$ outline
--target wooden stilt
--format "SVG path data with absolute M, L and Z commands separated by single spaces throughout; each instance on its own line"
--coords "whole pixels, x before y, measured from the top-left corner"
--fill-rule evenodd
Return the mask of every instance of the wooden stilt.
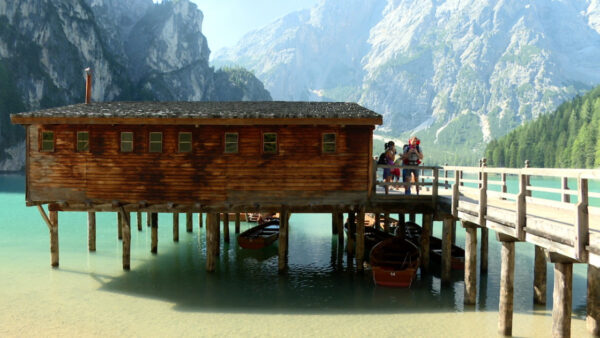
M 464 303 L 468 305 L 474 305 L 476 302 L 476 294 L 477 288 L 476 284 L 477 246 L 477 228 L 472 224 L 466 222 L 462 222 L 466 232 L 465 237 L 465 275 L 464 279 L 465 283 L 465 290 Z
M 287 214 L 289 213 L 284 209 L 280 211 L 280 221 L 278 251 L 278 270 L 280 274 L 285 271 L 287 267 L 287 255 L 288 249 L 287 251 L 288 237 L 288 219 Z
M 49 211 L 49 219 L 52 226 L 50 229 L 50 240 L 51 262 L 51 267 L 59 267 L 59 253 L 58 230 L 58 211 Z
M 206 269 L 209 273 L 215 271 L 216 259 L 216 249 L 218 245 L 216 234 L 218 233 L 219 229 L 219 215 L 212 213 L 207 213 L 206 218 L 206 223 L 207 227 L 206 232 Z
M 137 213 L 137 225 L 138 231 L 142 231 L 142 214 L 139 210 Z
M 186 231 L 189 233 L 193 232 L 193 213 L 191 212 L 186 212 Z
M 364 237 L 365 229 L 364 225 L 365 215 L 364 208 L 361 209 L 358 214 L 357 220 L 356 233 L 356 259 L 357 271 L 363 271 L 364 267 L 363 268 L 364 256 Z
M 151 227 L 152 223 L 152 214 L 151 212 L 147 212 L 146 215 L 146 219 L 147 227 Z
M 404 215 L 403 213 L 399 213 L 398 216 L 398 223 L 395 235 L 399 237 L 404 238 L 406 234 L 406 229 Z
M 229 214 L 227 213 L 223 213 L 223 225 L 224 241 L 225 243 L 229 243 L 230 242 L 229 229 Z
M 384 216 L 384 223 L 383 228 L 384 226 L 384 231 L 389 231 L 390 223 L 389 217 L 389 213 L 385 213 Z
M 117 231 L 118 239 L 121 240 L 122 240 L 122 226 L 123 228 L 122 221 L 122 217 L 118 211 L 116 215 L 117 217 Z
M 354 212 L 350 212 L 348 218 L 348 232 L 347 251 L 348 255 L 352 255 L 354 254 L 355 244 L 355 240 L 356 234 L 355 236 L 356 226 L 356 215 Z
M 339 211 L 336 215 L 337 219 L 336 224 L 337 228 L 337 232 L 338 248 L 343 248 L 344 244 L 344 226 L 343 213 Z
M 130 214 L 125 211 L 123 207 L 121 207 L 120 216 L 121 216 L 122 224 L 123 248 L 122 246 L 123 253 L 122 262 L 124 270 L 130 270 L 130 261 L 131 233 L 130 218 Z
M 553 322 L 552 329 L 552 337 L 570 337 L 571 329 L 572 296 L 572 273 L 573 263 L 555 263 L 554 270 L 553 310 L 552 315 Z
M 597 337 L 600 336 L 600 268 L 596 267 L 592 265 L 588 265 L 587 282 L 587 312 L 586 325 L 589 333 Z
M 203 215 L 201 211 L 198 215 L 198 217 L 199 229 L 203 227 Z
M 91 251 L 96 251 L 96 216 L 95 212 L 88 212 L 88 250 Z
M 451 227 L 452 235 L 452 244 L 455 245 L 456 243 L 456 221 L 455 219 L 452 223 L 452 229 Z
M 413 213 L 412 212 L 409 216 L 409 221 L 411 222 L 415 222 L 416 220 L 416 215 Z
M 451 239 L 451 232 L 452 224 L 455 221 L 451 218 L 446 218 L 443 220 L 442 243 L 442 254 L 441 279 L 442 283 L 449 283 L 451 279 L 451 246 L 452 248 Z
M 174 242 L 178 242 L 179 240 L 179 213 L 175 212 L 174 214 L 173 212 L 173 240 Z
M 428 272 L 430 263 L 430 237 L 432 233 L 433 222 L 433 218 L 431 214 L 423 214 L 422 234 L 420 239 L 421 259 L 421 269 Z
M 240 232 L 240 228 L 241 220 L 240 213 L 236 213 L 235 216 L 235 234 L 239 234 Z
M 498 332 L 503 335 L 508 336 L 512 336 L 513 307 L 514 297 L 514 275 L 515 253 L 515 241 L 502 241 L 501 260 L 501 279 L 500 286 L 499 309 Z
M 151 213 L 150 220 L 151 218 L 151 253 L 157 254 L 158 232 L 158 213 Z
M 546 303 L 547 281 L 547 264 L 545 255 L 545 251 L 543 248 L 536 245 L 535 247 L 534 270 L 534 286 L 533 284 L 534 292 L 533 294 L 534 298 L 534 304 L 545 305 Z
M 338 233 L 337 230 L 337 223 L 336 225 L 337 219 L 336 212 L 335 212 L 331 214 L 332 222 L 332 235 L 336 235 Z
M 487 228 L 481 228 L 480 239 L 481 239 L 480 252 L 480 273 L 483 274 L 487 274 L 488 268 L 488 237 L 489 232 Z
M 220 256 L 220 248 L 221 232 L 220 227 L 221 219 L 221 215 L 220 213 L 216 213 L 215 216 L 216 220 L 214 221 L 216 224 L 216 246 L 215 248 L 216 256 Z

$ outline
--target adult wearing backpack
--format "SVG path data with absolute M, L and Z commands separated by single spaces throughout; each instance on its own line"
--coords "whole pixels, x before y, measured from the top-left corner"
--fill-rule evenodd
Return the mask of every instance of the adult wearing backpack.
M 395 144 L 393 141 L 389 141 L 389 142 L 385 144 L 385 152 L 381 154 L 379 159 L 378 164 L 394 165 L 394 162 L 396 153 Z M 383 173 L 383 177 L 385 182 L 391 182 L 393 177 L 392 173 L 390 168 L 384 168 Z M 389 186 L 385 186 L 386 195 L 389 191 Z
M 423 154 L 420 145 L 420 140 L 416 136 L 412 136 L 409 140 L 408 144 L 403 146 L 403 153 L 402 155 L 403 165 L 412 166 L 418 166 L 423 158 Z M 405 187 L 405 194 L 410 196 L 411 192 L 410 182 L 411 178 L 411 174 L 414 175 L 415 182 L 418 182 L 418 169 L 410 169 L 406 168 L 408 169 L 403 169 L 403 180 Z M 417 196 L 419 193 L 419 189 L 416 185 L 416 190 Z

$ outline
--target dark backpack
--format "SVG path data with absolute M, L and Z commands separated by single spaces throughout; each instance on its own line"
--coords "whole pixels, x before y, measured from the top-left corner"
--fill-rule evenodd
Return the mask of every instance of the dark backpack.
M 381 153 L 377 162 L 377 164 L 383 165 L 387 164 L 386 152 L 382 152 L 384 153 Z

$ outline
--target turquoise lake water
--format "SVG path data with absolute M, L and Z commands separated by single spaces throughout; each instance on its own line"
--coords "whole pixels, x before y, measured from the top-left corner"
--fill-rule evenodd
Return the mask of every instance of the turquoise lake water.
M 240 249 L 236 244 L 233 221 L 230 226 L 231 244 L 221 243 L 221 252 L 215 273 L 205 273 L 205 228 L 198 229 L 198 217 L 194 214 L 194 233 L 186 233 L 183 214 L 180 221 L 180 242 L 172 242 L 172 215 L 159 214 L 158 255 L 150 254 L 150 235 L 144 217 L 142 231 L 138 233 L 136 219 L 132 217 L 131 271 L 122 271 L 121 243 L 117 238 L 116 213 L 97 213 L 97 253 L 87 251 L 87 213 L 59 213 L 60 268 L 50 268 L 49 237 L 48 230 L 36 208 L 25 207 L 23 175 L 1 175 L 0 181 L 0 336 L 120 336 L 125 335 L 180 336 L 469 336 L 496 335 L 500 271 L 500 246 L 490 231 L 488 274 L 478 277 L 478 297 L 476 306 L 463 306 L 463 271 L 453 271 L 451 284 L 441 285 L 438 272 L 427 276 L 420 273 L 410 289 L 383 288 L 374 286 L 370 270 L 358 275 L 346 255 L 338 256 L 337 239 L 331 235 L 331 216 L 322 214 L 293 214 L 290 221 L 289 268 L 286 274 L 277 274 L 277 245 L 256 252 Z M 517 242 L 513 333 L 517 336 L 550 336 L 551 330 L 553 267 L 548 265 L 548 305 L 533 307 L 533 245 Z M 572 336 L 585 336 L 586 266 L 577 264 L 574 269 Z M 458 225 L 457 244 L 464 247 L 464 231 Z M 441 223 L 435 222 L 434 235 L 441 233 Z M 242 223 L 242 231 L 248 227 L 250 223 Z

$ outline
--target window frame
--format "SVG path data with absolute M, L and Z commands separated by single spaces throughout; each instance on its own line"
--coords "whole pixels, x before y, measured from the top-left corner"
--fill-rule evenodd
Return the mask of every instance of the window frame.
M 274 155 L 278 154 L 279 149 L 278 144 L 279 140 L 278 133 L 276 132 L 272 132 L 268 131 L 270 132 L 262 132 L 262 142 L 261 153 L 263 154 Z M 275 142 L 265 142 L 265 136 L 269 134 L 274 134 L 275 136 Z M 275 150 L 272 152 L 268 151 L 270 152 L 265 151 L 265 146 L 268 144 L 272 144 L 274 143 L 275 145 Z
M 224 133 L 223 144 L 224 145 L 223 152 L 225 154 L 238 154 L 239 152 L 239 133 L 237 132 L 226 132 Z M 236 137 L 236 141 L 234 142 L 228 142 L 227 140 L 227 136 L 229 135 L 235 135 Z M 227 149 L 227 145 L 229 144 L 235 144 L 236 149 L 234 150 L 236 151 L 228 151 Z
M 121 153 L 130 153 L 134 152 L 134 132 L 132 131 L 121 131 L 119 135 L 120 135 L 119 141 L 120 147 L 119 149 Z M 124 142 L 132 144 L 131 145 L 131 149 L 129 150 L 124 150 L 124 148 L 123 146 Z M 131 140 L 123 140 L 124 133 L 125 134 L 131 134 Z
M 79 153 L 91 152 L 90 151 L 90 135 L 89 131 L 83 130 L 79 130 L 75 132 L 77 133 L 76 134 L 75 151 Z M 79 146 L 80 144 L 80 142 L 84 142 L 84 141 L 87 142 L 87 147 L 85 150 L 81 150 Z M 79 136 L 83 134 L 87 134 L 87 139 L 83 141 L 81 141 L 79 137 Z
M 50 153 L 51 152 L 55 152 L 56 145 L 55 143 L 56 141 L 55 132 L 51 130 L 40 130 L 40 136 L 39 141 L 40 139 L 39 147 L 39 151 L 42 152 Z M 49 141 L 45 140 L 44 139 L 44 134 L 45 134 L 49 132 L 52 136 L 52 148 L 50 149 L 44 149 L 44 143 Z
M 178 153 L 189 153 L 193 152 L 193 134 L 192 132 L 188 132 L 182 131 L 178 133 Z M 181 140 L 181 136 L 185 134 L 189 134 L 190 139 L 188 140 L 190 141 L 183 141 Z M 182 144 L 189 144 L 189 150 L 187 151 L 182 151 Z
M 162 153 L 163 151 L 163 142 L 164 138 L 163 137 L 163 132 L 149 132 L 148 135 L 148 152 L 151 153 Z M 160 144 L 160 151 L 153 151 L 152 149 L 152 145 L 154 144 Z M 156 135 L 160 135 L 160 143 L 157 141 L 153 141 L 152 138 L 153 134 Z
M 335 132 L 324 132 L 322 133 L 321 142 L 321 153 L 327 155 L 336 154 L 338 149 L 337 148 L 337 133 Z M 332 142 L 326 142 L 325 140 L 325 136 L 327 135 L 333 135 L 334 137 L 334 141 Z M 332 152 L 325 151 L 325 145 L 328 144 L 333 144 L 333 148 L 334 148 Z

